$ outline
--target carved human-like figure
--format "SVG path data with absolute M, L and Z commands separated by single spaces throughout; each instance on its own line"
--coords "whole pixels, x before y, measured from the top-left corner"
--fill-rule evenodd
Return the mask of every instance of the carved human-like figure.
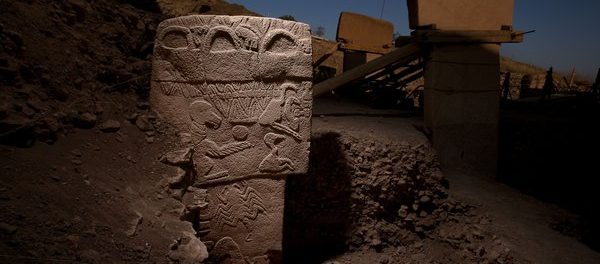
M 270 153 L 263 159 L 259 165 L 259 171 L 264 172 L 272 173 L 276 173 L 281 172 L 287 170 L 294 171 L 294 164 L 290 159 L 281 157 L 279 155 L 279 151 L 278 144 L 285 140 L 285 136 L 280 134 L 272 133 L 267 133 L 264 137 L 264 141 L 267 146 L 271 149 Z
M 245 140 L 247 135 L 236 136 L 236 139 L 242 139 L 245 141 L 240 141 L 224 144 L 220 146 L 215 142 L 207 137 L 207 129 L 218 129 L 221 125 L 222 119 L 217 113 L 216 109 L 209 103 L 203 100 L 199 100 L 194 102 L 190 105 L 191 131 L 193 137 L 194 151 L 194 162 L 198 175 L 206 180 L 228 177 L 228 172 L 226 169 L 220 170 L 214 168 L 215 166 L 214 158 L 219 159 L 223 158 L 248 148 L 253 147 L 251 143 Z

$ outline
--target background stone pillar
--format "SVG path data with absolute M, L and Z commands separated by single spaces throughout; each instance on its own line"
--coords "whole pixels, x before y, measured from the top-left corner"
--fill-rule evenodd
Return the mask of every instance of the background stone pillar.
M 439 156 L 441 164 L 447 168 L 458 168 L 477 171 L 494 175 L 496 171 L 497 157 L 499 106 L 499 44 L 464 44 L 462 45 L 440 45 L 433 47 L 425 72 L 425 106 L 433 136 L 433 144 Z
M 186 143 L 179 149 L 166 157 L 191 155 L 190 164 L 171 162 L 165 157 L 166 162 L 180 167 L 179 175 L 171 180 L 171 185 L 186 207 L 181 216 L 192 222 L 197 234 L 207 247 L 212 261 L 234 263 L 275 263 L 280 261 L 282 236 L 285 175 L 307 173 L 310 140 L 312 96 L 311 38 L 308 25 L 295 22 L 268 18 L 233 16 L 188 16 L 166 20 L 159 25 L 154 52 L 151 97 L 152 105 L 162 118 L 178 130 Z
M 495 176 L 497 167 L 499 104 L 500 95 L 499 50 L 501 42 L 522 42 L 522 35 L 516 34 L 512 31 L 512 16 L 515 0 L 407 0 L 410 26 L 429 52 L 425 69 L 425 107 L 424 112 L 425 124 L 431 129 L 434 148 L 438 153 L 442 166 L 447 169 L 459 169 L 467 172 Z

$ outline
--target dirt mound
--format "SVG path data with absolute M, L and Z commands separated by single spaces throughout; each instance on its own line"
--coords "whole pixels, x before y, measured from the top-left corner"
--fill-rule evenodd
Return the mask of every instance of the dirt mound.
M 36 138 L 48 143 L 54 142 L 59 134 L 68 133 L 73 127 L 90 128 L 104 121 L 103 112 L 107 109 L 118 109 L 122 112 L 135 112 L 137 100 L 142 100 L 147 96 L 149 85 L 150 62 L 156 25 L 161 15 L 137 9 L 130 5 L 108 0 L 91 2 L 76 0 L 58 1 L 37 1 L 0 1 L 0 7 L 4 14 L 0 19 L 0 39 L 2 46 L 0 53 L 0 62 L 4 76 L 2 86 L 3 118 L 0 122 L 0 138 L 4 144 L 30 146 Z
M 164 17 L 194 13 L 240 15 L 257 15 L 241 6 L 217 0 L 203 1 L 165 1 L 106 0 L 94 1 L 76 0 L 60 1 L 41 0 L 37 1 L 0 1 L 0 9 L 4 10 L 0 21 L 0 71 L 2 91 L 0 95 L 0 143 L 21 146 L 30 146 L 37 140 L 52 144 L 61 134 L 68 134 L 73 127 L 91 128 L 107 120 L 107 116 L 103 114 L 107 109 L 116 109 L 125 116 L 137 112 L 136 106 L 147 108 L 146 100 L 150 86 L 151 59 L 156 26 Z M 167 15 L 158 13 L 160 7 Z
M 284 246 L 288 263 L 317 263 L 340 254 L 335 260 L 347 263 L 402 263 L 399 259 L 423 263 L 431 261 L 452 262 L 513 262 L 514 257 L 499 240 L 488 232 L 485 227 L 490 219 L 472 214 L 471 210 L 474 206 L 448 198 L 447 192 L 448 184 L 441 172 L 435 155 L 430 145 L 384 140 L 378 138 L 360 137 L 355 133 L 333 131 L 313 134 L 309 174 L 301 177 L 289 177 L 286 188 L 286 204 Z M 376 257 L 362 260 L 360 256 L 371 254 Z M 429 256 L 422 252 L 437 252 Z

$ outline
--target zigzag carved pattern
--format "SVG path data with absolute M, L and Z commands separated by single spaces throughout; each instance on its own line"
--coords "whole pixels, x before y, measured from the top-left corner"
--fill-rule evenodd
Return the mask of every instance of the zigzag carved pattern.
M 232 211 L 233 206 L 229 206 L 221 204 L 218 205 L 216 212 L 216 223 L 219 227 L 222 230 L 224 225 L 228 225 L 232 227 L 236 227 L 238 225 L 236 224 L 237 220 L 236 217 Z
M 252 229 L 246 224 L 249 222 L 257 219 L 258 215 L 262 213 L 266 215 L 266 208 L 260 195 L 254 188 L 248 187 L 245 182 L 240 182 L 223 188 L 221 192 L 215 195 L 218 200 L 218 204 L 216 210 L 211 214 L 210 218 L 203 217 L 203 225 L 211 225 L 216 226 L 222 230 L 224 226 L 237 227 L 238 222 L 243 222 L 248 229 Z M 227 196 L 231 191 L 235 191 L 240 200 L 238 204 L 230 200 Z M 232 186 L 235 190 L 231 190 Z
M 233 204 L 228 203 L 227 199 L 221 195 L 217 194 L 216 196 L 220 201 L 215 212 L 213 219 L 215 219 L 215 222 L 222 230 L 224 225 L 228 225 L 232 227 L 237 227 L 236 221 L 237 223 L 236 218 L 233 212 Z M 222 195 L 227 195 L 228 191 L 228 187 L 225 187 L 221 192 Z
M 255 220 L 261 212 L 266 214 L 266 209 L 261 197 L 256 190 L 252 188 L 247 186 L 245 182 L 242 182 L 242 184 L 236 184 L 234 185 L 240 194 L 240 197 L 243 201 L 242 205 L 245 209 L 245 212 L 241 215 L 247 220 Z

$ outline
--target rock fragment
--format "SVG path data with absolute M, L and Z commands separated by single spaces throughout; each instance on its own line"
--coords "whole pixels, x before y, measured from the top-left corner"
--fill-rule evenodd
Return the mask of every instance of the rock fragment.
M 160 157 L 159 160 L 163 163 L 174 166 L 187 166 L 191 165 L 192 159 L 193 149 L 188 147 L 180 150 L 174 151 L 169 152 Z
M 139 115 L 135 121 L 135 125 L 142 131 L 146 132 L 147 131 L 153 130 L 154 128 L 147 115 Z
M 208 252 L 206 246 L 197 238 L 192 233 L 185 232 L 182 237 L 178 238 L 171 246 L 169 256 L 168 254 L 169 259 L 178 263 L 187 264 L 200 263 L 208 258 Z
M 110 120 L 107 120 L 101 124 L 99 126 L 100 131 L 107 133 L 111 133 L 116 132 L 119 130 L 120 130 L 121 126 L 119 121 L 112 119 L 108 119 Z
M 74 125 L 80 128 L 82 128 L 87 129 L 92 128 L 96 125 L 97 119 L 96 115 L 88 112 L 86 112 L 76 116 L 74 120 Z
M 137 232 L 139 226 L 143 221 L 143 217 L 139 212 L 135 212 L 136 216 L 131 222 L 131 224 L 130 228 L 126 231 L 126 235 L 130 237 L 134 236 Z

